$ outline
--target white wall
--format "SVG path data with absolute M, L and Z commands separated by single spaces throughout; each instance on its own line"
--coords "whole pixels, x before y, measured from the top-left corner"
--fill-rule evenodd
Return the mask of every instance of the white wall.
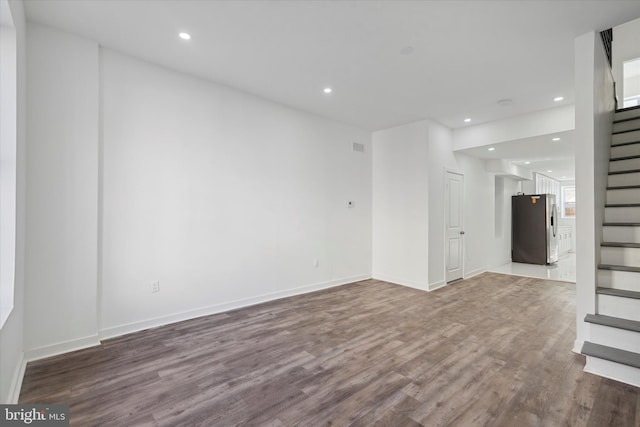
M 103 50 L 104 123 L 101 336 L 108 336 L 164 322 L 366 278 L 371 276 L 371 133 L 288 108 L 224 87 L 161 68 L 108 50 Z M 365 154 L 351 151 L 353 141 L 365 144 Z M 160 293 L 151 294 L 151 282 L 160 281 Z M 346 208 L 349 200 L 354 202 L 354 208 Z
M 464 204 L 465 254 L 464 277 L 467 278 L 486 271 L 489 266 L 489 262 L 493 253 L 499 250 L 492 237 L 494 208 L 494 176 L 484 170 L 484 161 L 461 153 L 455 153 L 459 169 L 465 174 Z
M 17 122 L 16 131 L 17 151 L 16 236 L 14 297 L 14 308 L 5 323 L 0 330 L 0 403 L 16 403 L 24 371 L 23 343 L 24 323 L 24 259 L 25 237 L 25 194 L 26 188 L 25 169 L 26 131 L 26 26 L 23 6 L 22 2 L 13 0 L 9 3 L 16 32 L 17 62 Z
M 28 24 L 28 83 L 27 188 L 27 228 L 25 288 L 26 307 L 25 316 L 25 346 L 29 358 L 97 343 L 96 289 L 97 275 L 98 155 L 98 71 L 99 63 L 97 43 L 39 25 Z
M 445 284 L 445 249 L 444 207 L 445 197 L 444 186 L 445 174 L 448 169 L 464 174 L 465 233 L 465 247 L 464 276 L 468 277 L 486 271 L 490 253 L 495 250 L 491 236 L 493 225 L 493 175 L 485 171 L 483 161 L 466 155 L 452 152 L 452 131 L 444 126 L 429 120 L 419 122 L 375 132 L 373 138 L 373 277 L 426 290 L 432 290 Z
M 590 32 L 575 39 L 576 146 L 576 274 L 576 309 L 577 333 L 574 351 L 579 352 L 583 342 L 588 339 L 589 330 L 584 318 L 587 313 L 596 313 L 595 289 L 597 282 L 597 267 L 600 257 L 599 247 L 601 240 L 608 168 L 608 164 L 614 106 L 613 78 L 598 34 Z
M 620 109 L 623 104 L 623 92 L 624 88 L 623 71 L 623 62 L 640 57 L 640 43 L 637 41 L 640 40 L 640 18 L 612 28 L 613 30 L 612 53 L 612 67 L 616 84 L 616 93 L 619 103 Z
M 453 131 L 453 150 L 459 150 L 538 136 L 567 131 L 575 129 L 575 112 L 573 104 L 558 107 L 472 126 L 461 127 Z
M 420 289 L 428 290 L 428 227 L 429 223 L 428 200 L 429 185 L 428 176 L 428 121 L 421 121 L 410 124 L 380 131 L 373 133 L 373 193 L 372 216 L 373 277 L 379 279 Z
M 493 220 L 492 224 L 493 226 L 489 239 L 492 250 L 488 250 L 488 268 L 493 268 L 511 262 L 511 197 L 520 191 L 520 182 L 509 178 L 496 176 L 494 179 L 494 188 L 493 201 L 494 209 L 491 213 Z

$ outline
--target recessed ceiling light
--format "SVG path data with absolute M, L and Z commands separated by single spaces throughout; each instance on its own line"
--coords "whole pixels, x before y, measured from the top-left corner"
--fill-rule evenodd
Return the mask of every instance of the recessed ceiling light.
M 560 141 L 560 138 L 559 137 L 556 137 L 552 138 L 552 141 L 557 142 L 555 141 Z
M 323 92 L 326 94 L 330 94 L 332 91 L 333 90 L 329 87 L 327 87 L 323 89 Z
M 487 149 L 489 150 L 487 151 L 495 151 L 495 147 L 491 147 Z
M 471 120 L 471 118 L 465 118 L 464 121 L 465 123 L 469 123 Z
M 555 102 L 559 102 L 565 99 L 561 96 L 557 96 L 559 97 L 555 97 L 554 100 Z
M 185 32 L 181 32 L 180 34 L 179 32 L 179 37 L 184 40 L 189 40 L 191 39 L 191 35 L 190 34 Z
M 547 170 L 547 174 L 548 173 L 554 172 L 551 170 Z
M 525 161 L 524 164 L 528 164 L 527 165 L 531 163 L 530 161 Z

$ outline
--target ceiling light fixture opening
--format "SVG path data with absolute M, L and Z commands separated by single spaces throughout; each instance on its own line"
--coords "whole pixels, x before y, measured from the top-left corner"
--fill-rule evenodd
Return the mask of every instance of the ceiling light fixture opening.
M 547 174 L 548 173 L 554 172 L 551 170 L 547 170 Z
M 560 141 L 560 138 L 559 137 L 556 137 L 552 138 L 552 141 L 557 142 L 555 141 Z
M 323 91 L 325 94 L 329 94 L 332 93 L 332 89 L 329 87 L 327 87 L 323 89 Z
M 495 151 L 495 147 L 491 147 L 487 149 L 489 150 L 487 151 Z
M 565 99 L 563 98 L 565 97 L 559 96 L 557 97 L 555 97 L 554 100 L 555 102 L 559 102 Z
M 528 164 L 532 163 L 529 161 L 525 161 L 524 164 L 528 165 Z
M 471 118 L 466 118 L 465 117 L 464 122 L 467 123 L 471 122 Z
M 189 40 L 191 39 L 191 35 L 188 33 L 184 32 L 180 32 L 179 35 L 180 38 L 184 40 Z

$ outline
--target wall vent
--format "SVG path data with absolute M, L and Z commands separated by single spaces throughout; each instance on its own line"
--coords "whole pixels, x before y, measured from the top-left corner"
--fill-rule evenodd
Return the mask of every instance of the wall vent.
M 357 152 L 364 153 L 365 149 L 364 144 L 355 142 L 353 142 L 352 145 L 352 151 Z

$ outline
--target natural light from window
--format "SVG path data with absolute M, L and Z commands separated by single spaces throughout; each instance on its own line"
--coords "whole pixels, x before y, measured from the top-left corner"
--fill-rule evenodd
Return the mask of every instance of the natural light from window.
M 575 217 L 576 211 L 575 186 L 563 186 L 562 189 L 562 218 L 571 218 Z
M 16 223 L 16 135 L 17 88 L 16 33 L 7 0 L 0 0 L 0 138 L 0 329 L 4 325 L 13 308 L 14 298 Z
M 636 59 L 625 61 L 623 65 L 623 95 L 624 101 L 623 106 L 624 108 L 637 106 L 640 105 L 640 58 L 636 58 Z

